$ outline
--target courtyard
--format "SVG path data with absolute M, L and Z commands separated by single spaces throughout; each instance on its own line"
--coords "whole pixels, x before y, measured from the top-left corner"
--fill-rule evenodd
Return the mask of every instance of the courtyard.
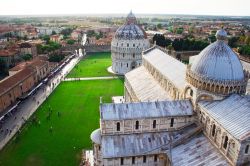
M 7 166 L 33 165 L 40 166 L 54 166 L 61 165 L 74 166 L 79 164 L 81 157 L 81 153 L 83 149 L 91 149 L 92 146 L 90 138 L 91 132 L 99 126 L 99 108 L 100 96 L 103 96 L 103 102 L 111 102 L 111 96 L 123 95 L 123 79 L 113 79 L 111 80 L 96 80 L 64 82 L 59 85 L 51 95 L 39 108 L 23 127 L 19 134 L 18 133 L 0 153 L 0 165 Z M 79 72 L 80 77 L 87 76 L 91 76 L 94 72 L 83 73 Z M 105 76 L 103 66 L 96 70 L 102 72 L 101 76 Z M 89 64 L 90 69 L 91 59 L 90 57 Z M 110 65 L 107 61 L 107 66 Z M 83 61 L 79 63 L 85 63 Z
M 94 53 L 90 54 L 78 63 L 72 71 L 68 74 L 67 78 L 71 78 L 88 77 L 94 77 L 107 76 L 111 76 L 114 74 L 109 73 L 107 70 L 108 67 L 111 66 L 111 53 L 109 52 L 102 52 L 100 53 Z

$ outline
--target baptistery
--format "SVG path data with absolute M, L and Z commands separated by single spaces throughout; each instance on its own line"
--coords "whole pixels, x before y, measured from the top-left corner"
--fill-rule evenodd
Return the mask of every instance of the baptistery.
M 127 16 L 125 24 L 118 28 L 112 40 L 111 44 L 112 68 L 113 72 L 118 74 L 123 75 L 129 71 L 141 65 L 142 57 L 142 51 L 148 49 L 150 46 L 149 40 L 148 40 L 145 32 L 137 23 L 137 21 L 135 16 L 131 11 Z
M 192 65 L 188 67 L 187 74 L 187 81 L 198 88 L 209 91 L 217 93 L 225 94 L 226 95 L 232 93 L 245 93 L 245 88 L 247 81 L 242 65 L 238 57 L 234 51 L 228 46 L 226 41 L 227 39 L 227 32 L 223 29 L 219 29 L 216 34 L 217 41 L 211 44 L 202 51 L 200 53 L 195 59 Z

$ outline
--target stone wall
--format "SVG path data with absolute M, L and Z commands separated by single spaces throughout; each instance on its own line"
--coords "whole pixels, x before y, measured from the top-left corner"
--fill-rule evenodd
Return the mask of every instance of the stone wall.
M 129 166 L 133 165 L 140 166 L 169 166 L 169 162 L 167 162 L 166 157 L 160 157 L 165 155 L 163 154 L 159 155 L 159 154 L 157 155 L 149 155 L 141 156 L 129 157 L 119 158 L 103 159 L 103 165 L 108 166 L 121 166 L 119 165 Z M 133 162 L 135 163 L 132 163 Z
M 150 45 L 147 39 L 131 40 L 121 40 L 113 39 L 111 45 L 111 50 L 112 66 L 112 70 L 116 73 L 120 74 L 124 74 L 141 65 L 142 61 L 142 51 L 148 49 Z
M 205 110 L 203 110 L 198 107 L 197 109 L 197 113 L 199 121 L 204 127 L 203 133 L 204 131 L 204 133 L 209 139 L 212 143 L 220 152 L 220 153 L 224 155 L 227 160 L 233 165 L 237 165 L 238 166 L 250 161 L 250 149 L 246 152 L 247 145 L 250 146 L 250 140 L 242 140 L 240 141 L 236 139 L 229 133 L 214 119 L 207 114 Z

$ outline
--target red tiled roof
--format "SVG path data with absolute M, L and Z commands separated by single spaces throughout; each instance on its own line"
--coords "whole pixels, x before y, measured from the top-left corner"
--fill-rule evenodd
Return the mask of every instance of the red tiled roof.
M 39 68 L 43 66 L 47 63 L 49 62 L 42 60 L 38 58 L 36 58 L 30 61 L 24 62 L 22 62 L 20 63 L 14 67 L 8 70 L 11 71 L 18 71 L 28 67 L 28 66 L 37 67 Z
M 17 51 L 12 49 L 13 50 L 0 50 L 0 56 L 3 57 L 9 56 L 13 56 L 17 54 Z
M 0 94 L 3 94 L 4 93 L 15 86 L 20 83 L 35 72 L 33 68 L 32 67 L 28 67 L 24 69 L 12 76 L 8 77 L 5 79 L 1 81 L 0 82 Z

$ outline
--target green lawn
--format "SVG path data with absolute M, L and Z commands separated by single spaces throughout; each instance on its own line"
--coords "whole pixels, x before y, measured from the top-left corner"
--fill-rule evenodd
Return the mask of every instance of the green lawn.
M 111 67 L 111 54 L 110 52 L 106 53 L 105 52 L 103 53 L 96 53 L 88 55 L 87 56 L 86 58 L 80 61 L 68 75 L 67 77 L 69 78 L 86 77 L 93 77 L 104 76 L 108 76 L 113 75 L 107 71 L 107 69 L 110 65 Z
M 89 149 L 92 147 L 90 137 L 91 132 L 95 129 L 99 127 L 99 97 L 103 96 L 103 102 L 111 102 L 111 96 L 116 95 L 123 95 L 123 79 L 116 79 L 114 80 L 97 80 L 87 81 L 65 82 L 61 83 L 59 86 L 43 105 L 38 110 L 31 119 L 36 117 L 37 121 L 40 121 L 40 126 L 31 120 L 24 127 L 21 133 L 10 142 L 0 153 L 0 165 L 3 166 L 75 166 L 79 165 L 82 149 Z M 52 111 L 49 121 L 47 118 L 49 114 L 50 110 Z M 60 116 L 57 115 L 59 111 Z

